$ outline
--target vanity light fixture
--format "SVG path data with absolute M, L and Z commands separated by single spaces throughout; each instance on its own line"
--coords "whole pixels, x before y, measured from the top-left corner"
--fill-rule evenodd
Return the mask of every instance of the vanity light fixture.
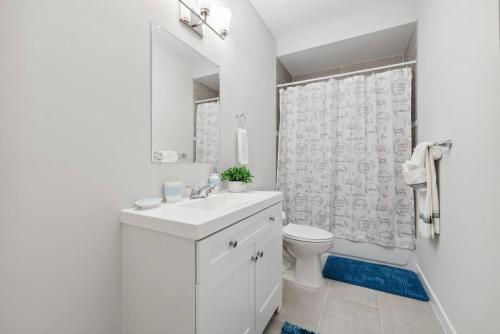
M 199 12 L 203 18 L 204 17 L 205 19 L 209 16 L 211 8 L 211 1 L 209 0 L 200 0 L 198 6 L 196 7 L 199 7 Z M 191 2 L 198 2 L 195 0 L 191 0 Z
M 180 12 L 180 21 L 201 37 L 204 37 L 204 26 L 206 26 L 222 39 L 225 39 L 228 35 L 230 22 L 232 15 L 231 11 L 227 7 L 219 6 L 212 8 L 212 2 L 209 0 L 178 0 Z
M 228 35 L 229 31 L 229 26 L 232 15 L 231 11 L 226 7 L 219 6 L 221 7 L 216 7 L 213 11 L 213 16 L 215 21 L 215 25 L 221 36 L 224 38 Z

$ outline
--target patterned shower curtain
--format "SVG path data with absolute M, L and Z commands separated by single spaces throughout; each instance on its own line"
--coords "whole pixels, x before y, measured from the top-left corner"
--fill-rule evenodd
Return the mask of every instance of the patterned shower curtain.
M 207 163 L 218 163 L 220 159 L 220 121 L 219 102 L 208 102 L 199 104 L 198 103 L 196 114 L 196 162 Z
M 330 231 L 338 238 L 387 246 L 413 249 L 415 245 L 414 203 L 412 190 L 403 183 L 400 164 L 411 157 L 411 69 L 399 69 L 367 75 L 360 75 L 338 80 L 333 80 L 280 89 L 280 131 L 278 155 L 278 187 L 284 194 L 284 209 L 291 222 L 319 227 Z

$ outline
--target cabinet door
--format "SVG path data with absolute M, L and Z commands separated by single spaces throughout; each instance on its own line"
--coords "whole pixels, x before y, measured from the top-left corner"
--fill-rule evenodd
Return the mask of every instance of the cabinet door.
M 256 242 L 256 254 L 261 254 L 255 264 L 255 274 L 256 328 L 256 333 L 262 333 L 273 314 L 276 309 L 281 306 L 282 300 L 282 281 L 281 277 L 282 269 L 282 243 L 281 226 L 279 225 Z
M 277 219 L 271 217 L 279 217 L 281 214 L 281 205 L 277 204 L 247 218 L 197 242 L 197 283 L 202 284 L 218 272 L 228 263 L 236 257 L 240 255 L 241 251 L 254 244 L 256 239 L 263 231 L 271 226 L 279 223 Z M 275 219 L 272 225 L 271 219 Z
M 254 277 L 255 279 L 254 263 L 251 259 L 254 254 L 254 243 L 245 248 L 241 254 L 228 263 L 207 281 L 197 286 L 197 334 L 254 334 L 255 330 Z

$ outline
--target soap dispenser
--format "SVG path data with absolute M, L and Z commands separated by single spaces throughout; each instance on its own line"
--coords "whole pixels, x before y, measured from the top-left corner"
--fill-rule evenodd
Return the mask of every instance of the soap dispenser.
M 220 186 L 221 180 L 219 176 L 217 171 L 217 167 L 215 167 L 214 166 L 213 171 L 208 180 L 208 185 L 213 187 L 212 193 L 216 193 L 220 190 Z

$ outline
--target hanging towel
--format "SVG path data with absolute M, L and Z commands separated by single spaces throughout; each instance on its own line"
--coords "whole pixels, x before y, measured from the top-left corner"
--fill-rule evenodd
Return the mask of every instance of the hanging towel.
M 175 151 L 161 151 L 162 157 L 162 162 L 177 162 L 179 158 L 179 153 Z
M 238 158 L 238 160 L 239 164 L 244 165 L 248 164 L 249 163 L 248 150 L 248 139 L 247 130 L 245 129 L 238 128 L 237 133 Z
M 425 142 L 417 145 L 410 160 L 403 163 L 402 168 L 403 179 L 407 184 L 417 190 L 418 208 L 418 217 L 417 224 L 418 230 L 423 237 L 428 238 L 433 238 L 435 234 L 439 234 L 439 219 L 440 215 L 436 173 L 434 160 L 441 158 L 441 151 L 433 146 L 433 142 Z

